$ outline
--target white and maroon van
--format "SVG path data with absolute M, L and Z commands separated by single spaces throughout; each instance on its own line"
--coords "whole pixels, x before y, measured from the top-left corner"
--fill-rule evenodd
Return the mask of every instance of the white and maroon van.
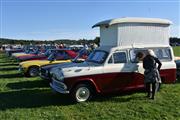
M 86 101 L 92 97 L 93 93 L 108 93 L 118 91 L 124 91 L 144 88 L 144 70 L 142 66 L 142 62 L 138 62 L 136 59 L 136 53 L 141 52 L 146 53 L 148 49 L 152 49 L 155 53 L 156 57 L 158 57 L 162 63 L 162 66 L 160 71 L 160 75 L 163 83 L 174 83 L 176 79 L 176 65 L 174 61 L 174 58 L 172 49 L 169 45 L 169 26 L 171 23 L 170 21 L 162 19 L 146 18 L 121 18 L 104 21 L 96 24 L 92 27 L 100 26 L 101 46 L 93 51 L 85 62 L 81 63 L 74 63 L 53 68 L 50 72 L 52 78 L 52 82 L 50 84 L 51 88 L 59 93 L 70 94 L 76 102 L 82 102 Z

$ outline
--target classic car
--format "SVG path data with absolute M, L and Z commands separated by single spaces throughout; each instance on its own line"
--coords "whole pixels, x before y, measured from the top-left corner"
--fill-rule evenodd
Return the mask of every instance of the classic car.
M 56 51 L 57 50 L 59 49 L 49 49 L 48 51 L 47 49 L 45 53 L 33 54 L 23 55 L 16 57 L 17 61 L 21 61 L 22 63 L 22 61 L 35 60 L 46 60 L 50 54 Z
M 40 72 L 40 76 L 41 78 L 46 80 L 51 81 L 50 72 L 51 69 L 55 67 L 59 67 L 64 66 L 71 64 L 71 62 L 76 63 L 80 63 L 86 61 L 84 60 L 88 58 L 87 57 L 90 53 L 91 51 L 90 50 L 86 48 L 82 48 L 79 52 L 77 56 L 69 63 L 63 63 L 57 64 L 45 65 L 41 66 L 39 72 Z
M 77 54 L 73 51 L 69 50 L 58 49 L 60 50 L 55 50 L 56 52 L 51 53 L 51 54 L 48 58 L 47 60 L 34 60 L 22 62 L 19 65 L 19 70 L 23 73 L 24 73 L 25 76 L 38 76 L 39 74 L 39 67 L 43 65 L 57 64 L 59 63 L 70 62 L 71 60 L 71 59 L 75 58 Z
M 19 48 L 20 49 L 12 49 L 6 50 L 6 54 L 9 56 L 10 56 L 14 53 L 19 53 L 23 52 L 23 49 Z
M 52 81 L 50 84 L 51 88 L 55 91 L 64 94 L 70 94 L 73 100 L 77 102 L 83 102 L 88 100 L 96 93 L 104 94 L 107 93 L 111 93 L 116 91 L 120 92 L 138 89 L 144 89 L 144 71 L 142 61 L 138 61 L 136 57 L 137 53 L 141 52 L 145 56 L 149 48 L 150 49 L 153 50 L 156 56 L 162 62 L 162 66 L 160 72 L 160 76 L 163 83 L 174 83 L 176 80 L 176 65 L 174 61 L 174 56 L 172 48 L 169 44 L 169 27 L 172 22 L 168 20 L 155 18 L 136 18 L 129 17 L 125 18 L 120 18 L 108 20 L 103 21 L 96 24 L 92 27 L 100 27 L 100 47 L 94 50 L 88 57 L 85 62 L 81 63 L 72 63 L 68 65 L 57 67 L 51 69 L 50 74 Z M 158 82 L 156 85 L 157 91 L 160 84 Z
M 116 91 L 122 91 L 138 89 L 144 89 L 144 75 L 143 77 L 144 70 L 142 66 L 142 62 L 137 62 L 135 59 L 135 54 L 140 51 L 146 53 L 145 51 L 150 48 L 153 49 L 158 57 L 162 62 L 162 67 L 160 71 L 161 78 L 163 83 L 174 83 L 176 79 L 176 66 L 172 56 L 172 50 L 168 47 L 156 47 L 150 46 L 152 47 L 134 48 L 123 48 L 119 47 L 113 48 L 101 47 L 90 54 L 86 61 L 82 63 L 73 63 L 56 67 L 51 69 L 50 74 L 52 81 L 50 85 L 53 90 L 62 93 L 69 93 L 76 102 L 82 102 L 87 100 L 91 98 L 94 93 L 102 93 L 102 94 L 111 92 Z M 159 55 L 159 53 L 164 53 L 163 55 Z
M 25 56 L 34 55 L 38 54 L 39 50 L 38 49 L 30 48 L 28 50 L 24 50 L 24 52 L 17 53 L 13 53 L 12 56 L 14 58 L 20 57 L 21 56 Z

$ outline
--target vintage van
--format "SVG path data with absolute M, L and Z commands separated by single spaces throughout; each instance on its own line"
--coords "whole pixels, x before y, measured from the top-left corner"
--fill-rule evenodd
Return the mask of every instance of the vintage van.
M 121 18 L 119 19 L 114 19 L 101 22 L 92 27 L 100 26 L 101 43 L 101 47 L 97 48 L 91 53 L 86 61 L 82 63 L 74 63 L 53 68 L 50 72 L 52 80 L 53 81 L 49 84 L 54 91 L 65 94 L 70 94 L 75 102 L 82 102 L 86 101 L 90 99 L 94 93 L 101 93 L 101 94 L 114 92 L 117 91 L 124 91 L 144 88 L 144 70 L 141 61 L 137 61 L 136 54 L 139 52 L 146 54 L 148 49 L 152 49 L 155 53 L 156 57 L 158 57 L 162 63 L 162 67 L 160 71 L 160 75 L 163 83 L 174 83 L 176 80 L 176 65 L 174 61 L 173 49 L 169 45 L 168 38 L 170 21 L 161 19 L 145 18 Z

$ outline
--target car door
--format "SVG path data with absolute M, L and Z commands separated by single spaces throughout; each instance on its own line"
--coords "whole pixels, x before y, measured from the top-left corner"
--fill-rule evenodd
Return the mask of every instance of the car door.
M 138 53 L 142 53 L 143 54 L 142 58 L 143 56 L 144 58 L 147 53 L 147 49 L 143 48 L 135 48 L 131 49 L 129 53 L 130 55 L 130 61 L 132 65 L 132 66 L 134 69 L 132 71 L 133 74 L 132 75 L 135 87 L 137 88 L 141 88 L 144 87 L 144 72 L 143 63 L 142 59 L 140 60 L 137 59 L 137 55 Z
M 119 90 L 126 89 L 131 86 L 132 82 L 132 69 L 133 69 L 131 65 L 132 64 L 129 64 L 128 56 L 127 51 L 117 51 L 113 53 L 110 57 L 106 65 L 104 65 L 104 72 L 105 76 L 104 80 L 105 80 L 107 84 L 108 82 L 108 87 L 106 86 L 103 87 L 108 88 L 109 91 L 115 91 Z

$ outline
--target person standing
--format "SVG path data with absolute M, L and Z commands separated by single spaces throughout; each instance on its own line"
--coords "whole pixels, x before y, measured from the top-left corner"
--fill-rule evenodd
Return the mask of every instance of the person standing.
M 147 93 L 147 97 L 151 98 L 149 99 L 154 99 L 155 94 L 156 90 L 156 84 L 157 82 L 161 83 L 161 81 L 159 73 L 160 69 L 162 65 L 162 64 L 157 57 L 156 58 L 154 53 L 153 50 L 149 49 L 146 56 L 143 59 L 143 68 L 145 69 L 144 74 L 144 80 L 146 88 Z M 152 87 L 152 94 L 151 91 L 151 85 Z M 155 65 L 158 64 L 158 67 Z

